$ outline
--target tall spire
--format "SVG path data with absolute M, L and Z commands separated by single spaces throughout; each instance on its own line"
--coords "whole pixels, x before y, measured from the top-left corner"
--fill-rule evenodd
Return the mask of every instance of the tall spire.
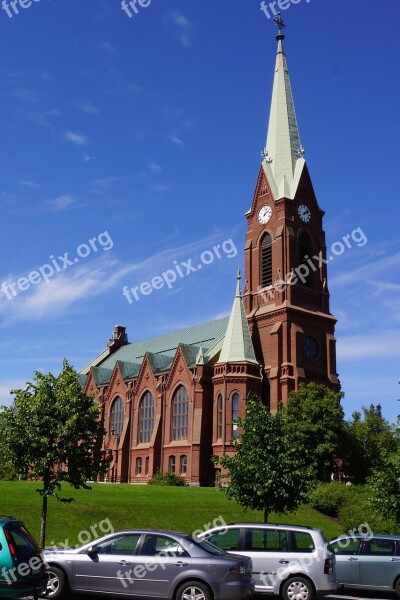
M 258 364 L 256 359 L 243 304 L 240 286 L 240 282 L 241 278 L 240 271 L 238 271 L 237 278 L 236 292 L 232 309 L 218 363 L 247 362 Z
M 280 31 L 276 37 L 278 45 L 269 123 L 266 146 L 263 152 L 263 161 L 264 169 L 276 199 L 283 197 L 293 198 L 296 191 L 301 172 L 305 163 L 303 158 L 304 150 L 301 145 L 293 98 L 283 43 L 285 37 L 282 30 L 285 25 L 280 17 L 280 12 L 275 20 Z

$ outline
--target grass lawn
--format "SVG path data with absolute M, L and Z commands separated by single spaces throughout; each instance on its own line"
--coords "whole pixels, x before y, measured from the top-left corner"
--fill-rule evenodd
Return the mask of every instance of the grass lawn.
M 222 492 L 214 488 L 188 488 L 148 486 L 94 484 L 91 490 L 72 490 L 68 486 L 64 486 L 64 495 L 74 497 L 75 501 L 68 505 L 49 499 L 46 545 L 65 543 L 72 546 L 79 543 L 78 535 L 107 518 L 115 530 L 130 528 L 163 528 L 189 532 L 199 529 L 204 529 L 216 519 L 221 516 L 226 523 L 240 521 L 262 522 L 262 512 L 246 511 L 234 502 L 227 499 Z M 22 519 L 38 540 L 40 527 L 41 497 L 35 490 L 40 486 L 34 482 L 16 482 L 0 481 L 0 514 L 10 514 Z M 343 531 L 338 523 L 322 515 L 308 506 L 303 506 L 297 512 L 286 515 L 271 515 L 270 522 L 287 523 L 311 526 L 322 529 L 328 539 Z M 79 540 L 85 544 L 88 539 L 82 534 Z M 103 532 L 108 533 L 107 524 L 103 522 Z

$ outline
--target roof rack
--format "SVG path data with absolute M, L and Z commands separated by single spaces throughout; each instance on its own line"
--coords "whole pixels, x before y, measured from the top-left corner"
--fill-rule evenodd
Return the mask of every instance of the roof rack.
M 233 523 L 229 523 L 226 525 L 255 526 L 277 526 L 282 527 L 280 526 L 289 527 L 294 527 L 303 529 L 312 530 L 317 529 L 313 527 L 301 525 L 284 523 L 273 523 L 267 522 L 269 523 L 255 522 L 235 522 Z

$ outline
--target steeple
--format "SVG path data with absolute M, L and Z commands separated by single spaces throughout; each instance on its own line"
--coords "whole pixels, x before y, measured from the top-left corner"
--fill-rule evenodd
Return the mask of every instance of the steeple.
M 275 20 L 280 31 L 276 37 L 278 45 L 271 106 L 266 147 L 262 154 L 264 170 L 276 200 L 284 197 L 293 199 L 296 192 L 301 173 L 305 163 L 303 156 L 304 150 L 301 145 L 293 98 L 290 82 L 286 57 L 283 45 L 284 36 L 281 30 L 285 25 L 281 19 L 279 13 Z
M 256 359 L 243 304 L 240 286 L 241 277 L 240 272 L 238 270 L 236 292 L 232 309 L 218 363 L 246 362 L 258 364 Z

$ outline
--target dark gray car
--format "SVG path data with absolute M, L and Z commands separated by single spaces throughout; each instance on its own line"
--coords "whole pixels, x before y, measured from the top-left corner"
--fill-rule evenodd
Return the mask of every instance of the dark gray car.
M 329 546 L 336 556 L 336 574 L 338 583 L 342 586 L 351 588 L 394 591 L 400 599 L 400 536 L 377 534 L 365 536 L 355 534 L 353 535 L 344 535 L 331 541 Z
M 75 592 L 133 597 L 172 598 L 176 600 L 247 600 L 253 592 L 251 558 L 230 555 L 206 542 L 201 542 L 186 534 L 169 531 L 141 530 L 126 530 L 108 535 L 78 549 L 66 550 L 45 550 L 44 555 L 49 571 L 49 582 L 45 597 L 54 600 L 61 598 L 68 591 Z

